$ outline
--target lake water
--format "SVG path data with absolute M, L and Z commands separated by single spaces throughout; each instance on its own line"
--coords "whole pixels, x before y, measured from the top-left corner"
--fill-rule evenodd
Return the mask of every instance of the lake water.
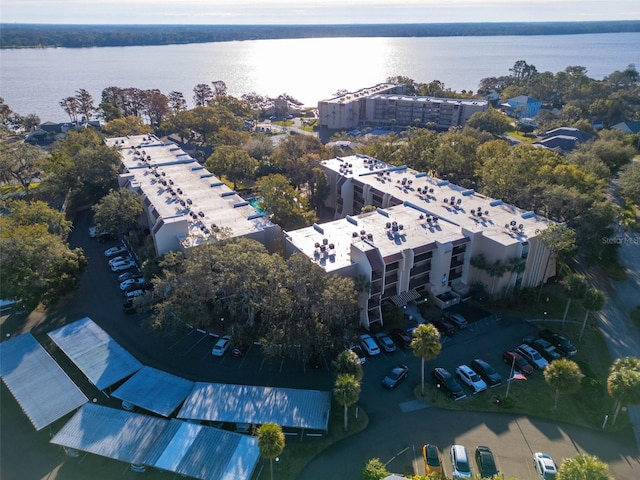
M 0 95 L 13 110 L 21 114 L 35 113 L 44 121 L 65 121 L 69 119 L 58 104 L 61 99 L 74 95 L 77 89 L 84 88 L 92 94 L 97 106 L 103 89 L 110 86 L 160 89 L 164 94 L 179 90 L 190 102 L 195 84 L 221 80 L 227 84 L 229 94 L 237 96 L 250 92 L 271 96 L 287 93 L 308 105 L 316 105 L 318 101 L 330 97 L 339 89 L 354 90 L 383 82 L 390 76 L 403 75 L 422 83 L 438 80 L 453 90 L 476 90 L 482 78 L 506 75 L 517 60 L 524 60 L 541 71 L 559 72 L 569 66 L 584 66 L 590 78 L 600 79 L 616 70 L 623 70 L 633 62 L 640 68 L 640 33 L 552 36 L 435 37 L 405 38 L 346 38 L 267 40 L 160 46 L 120 47 L 73 49 L 0 50 Z

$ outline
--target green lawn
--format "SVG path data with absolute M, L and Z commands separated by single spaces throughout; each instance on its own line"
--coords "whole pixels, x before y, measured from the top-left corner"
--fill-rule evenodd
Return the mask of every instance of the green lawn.
M 530 318 L 535 325 L 541 328 L 547 327 L 565 335 L 577 346 L 578 352 L 571 360 L 576 362 L 585 376 L 579 392 L 572 394 L 560 395 L 557 410 L 553 409 L 555 391 L 546 384 L 542 372 L 536 371 L 524 381 L 515 381 L 510 384 L 508 397 L 506 384 L 458 402 L 454 402 L 438 391 L 436 387 L 430 383 L 426 385 L 425 397 L 421 396 L 420 384 L 415 389 L 416 398 L 442 408 L 453 410 L 494 411 L 504 411 L 597 429 L 601 430 L 605 416 L 610 415 L 605 431 L 618 431 L 629 425 L 629 419 L 625 412 L 619 415 L 615 425 L 610 424 L 614 403 L 607 392 L 607 375 L 612 362 L 606 344 L 590 316 L 581 341 L 579 340 L 584 311 L 578 302 L 573 302 L 563 328 L 561 320 L 566 304 L 566 299 L 562 297 L 559 287 L 555 286 L 544 291 L 539 303 L 503 311 L 502 314 Z M 500 406 L 495 403 L 494 394 L 500 398 Z

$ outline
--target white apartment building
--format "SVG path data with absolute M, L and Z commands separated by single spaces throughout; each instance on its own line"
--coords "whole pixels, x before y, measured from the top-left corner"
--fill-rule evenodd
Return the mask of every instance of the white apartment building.
M 403 84 L 383 83 L 370 87 L 361 89 L 355 92 L 347 93 L 330 99 L 324 100 L 318 102 L 318 108 L 319 124 L 320 128 L 325 128 L 339 130 L 350 130 L 362 124 L 365 118 L 365 101 L 367 97 L 374 94 L 387 93 L 404 93 L 406 86 Z
M 489 102 L 485 100 L 471 100 L 390 94 L 374 94 L 365 99 L 365 112 L 364 121 L 370 125 L 382 124 L 387 125 L 391 123 L 401 126 L 421 126 L 432 124 L 439 129 L 447 129 L 451 127 L 464 126 L 469 118 L 476 112 L 483 112 L 487 110 Z
M 319 127 L 335 130 L 350 130 L 363 125 L 381 125 L 416 126 L 435 125 L 439 130 L 457 126 L 464 126 L 472 114 L 487 110 L 489 102 L 485 100 L 443 98 L 405 95 L 406 85 L 402 84 L 385 83 L 318 102 Z
M 554 262 L 549 262 L 550 253 L 536 233 L 548 227 L 548 220 L 535 214 L 487 197 L 406 167 L 395 167 L 362 154 L 322 161 L 322 165 L 328 177 L 330 188 L 326 206 L 335 210 L 335 221 L 285 233 L 285 255 L 302 252 L 328 272 L 354 278 L 361 276 L 371 285 L 369 291 L 360 294 L 361 324 L 367 329 L 373 322 L 382 322 L 380 307 L 385 300 L 400 305 L 427 293 L 442 309 L 455 304 L 468 294 L 471 285 L 477 281 L 484 283 L 492 296 L 513 289 L 536 286 L 555 274 Z M 517 266 L 498 277 L 472 265 L 471 259 L 482 254 L 488 264 L 500 263 Z M 358 215 L 364 205 L 377 206 L 377 211 Z
M 163 142 L 153 135 L 139 135 L 105 139 L 106 145 L 118 147 L 122 163 L 118 180 L 120 188 L 128 188 L 137 192 L 142 196 L 145 213 L 141 222 L 149 228 L 155 246 L 156 254 L 160 256 L 170 251 L 184 251 L 191 247 L 225 238 L 240 237 L 251 238 L 265 245 L 269 251 L 275 251 L 282 235 L 280 227 L 272 223 L 266 214 L 259 212 L 246 200 L 241 197 L 176 145 Z

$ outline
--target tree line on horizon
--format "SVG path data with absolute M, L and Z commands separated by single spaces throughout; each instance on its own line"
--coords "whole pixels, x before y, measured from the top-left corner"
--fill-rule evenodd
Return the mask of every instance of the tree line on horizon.
M 0 24 L 0 48 L 38 48 L 57 47 L 76 48 L 97 47 L 183 44 L 249 40 L 348 37 L 422 37 L 467 36 L 536 35 L 550 35 L 635 32 L 640 31 L 640 20 L 623 21 L 563 22 L 525 22 L 409 24 L 297 25 L 70 25 Z

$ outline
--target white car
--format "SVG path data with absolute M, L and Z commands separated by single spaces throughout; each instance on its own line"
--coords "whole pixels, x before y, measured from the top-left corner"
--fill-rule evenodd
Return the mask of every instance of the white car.
M 134 260 L 129 260 L 131 261 L 128 261 L 117 263 L 111 266 L 111 270 L 114 272 L 127 270 L 138 266 Z
M 557 473 L 557 468 L 552 458 L 549 454 L 540 452 L 535 452 L 533 458 L 534 465 L 538 475 L 541 480 L 555 480 Z
M 123 245 L 119 246 L 115 246 L 108 249 L 104 252 L 105 257 L 109 257 L 123 253 L 127 253 L 128 250 L 126 246 Z
M 467 328 L 469 325 L 467 321 L 464 316 L 458 313 L 448 312 L 447 311 L 444 315 L 445 317 L 455 324 L 457 328 L 462 329 Z
M 367 354 L 371 356 L 380 354 L 380 350 L 374 339 L 368 334 L 364 334 L 360 336 L 360 344 Z
M 388 334 L 384 332 L 379 332 L 375 334 L 375 338 L 380 345 L 386 353 L 392 352 L 396 350 L 396 345 Z
M 137 297 L 143 296 L 147 293 L 146 291 L 141 289 L 137 289 L 126 293 L 125 295 L 128 300 L 132 300 Z
M 230 344 L 230 336 L 223 336 L 218 339 L 212 350 L 212 355 L 218 357 L 222 356 L 226 353 L 229 348 Z
M 123 291 L 129 290 L 134 288 L 137 287 L 139 288 L 145 285 L 146 283 L 145 279 L 142 277 L 138 277 L 140 278 L 134 278 L 126 280 L 120 283 L 120 289 Z
M 469 459 L 466 448 L 462 445 L 452 445 L 450 452 L 451 456 L 452 468 L 453 466 L 452 477 L 455 479 L 466 478 L 470 478 L 473 476 Z
M 516 350 L 521 356 L 535 368 L 539 370 L 544 370 L 549 364 L 547 360 L 541 356 L 539 352 L 530 346 L 525 344 L 521 344 Z
M 483 391 L 487 389 L 487 385 L 477 373 L 468 366 L 463 364 L 456 367 L 456 375 L 468 386 L 476 393 Z
M 128 256 L 117 256 L 115 257 L 110 259 L 108 262 L 110 266 L 114 265 L 114 264 L 123 262 L 127 261 L 132 260 L 132 257 Z

